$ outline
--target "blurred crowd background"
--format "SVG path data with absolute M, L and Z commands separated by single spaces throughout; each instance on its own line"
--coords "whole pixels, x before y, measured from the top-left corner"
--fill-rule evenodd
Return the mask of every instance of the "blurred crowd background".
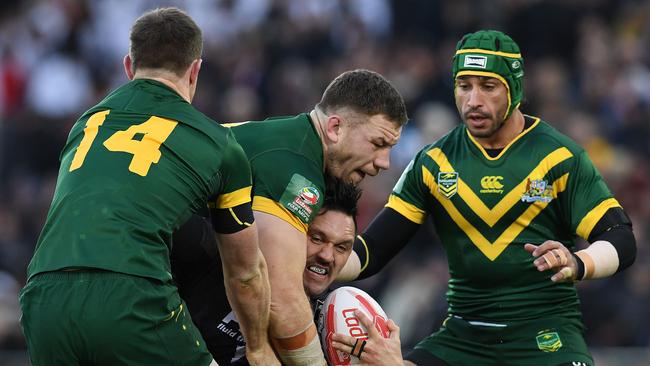
M 578 284 L 587 331 L 587 342 L 603 364 L 623 364 L 624 360 L 647 361 L 650 344 L 650 88 L 650 0 L 489 0 L 220 0 L 169 1 L 123 0 L 67 0 L 1 1 L 0 10 L 0 364 L 24 364 L 25 345 L 19 326 L 18 291 L 25 283 L 25 271 L 50 204 L 58 170 L 58 155 L 77 116 L 126 80 L 121 62 L 128 49 L 129 26 L 145 9 L 174 4 L 186 10 L 205 32 L 204 59 L 195 106 L 219 122 L 234 122 L 310 111 L 331 79 L 347 69 L 366 68 L 380 72 L 395 84 L 407 102 L 410 121 L 392 155 L 391 169 L 364 182 L 359 221 L 362 230 L 383 205 L 402 170 L 418 150 L 445 134 L 460 121 L 454 106 L 450 63 L 456 43 L 463 34 L 483 28 L 503 30 L 519 43 L 525 62 L 525 100 L 521 107 L 523 112 L 541 117 L 579 142 L 587 151 L 632 219 L 639 249 L 635 265 L 610 279 Z M 430 225 L 425 225 L 407 248 L 379 275 L 355 284 L 373 294 L 401 327 L 405 349 L 440 326 L 446 310 L 447 262 Z

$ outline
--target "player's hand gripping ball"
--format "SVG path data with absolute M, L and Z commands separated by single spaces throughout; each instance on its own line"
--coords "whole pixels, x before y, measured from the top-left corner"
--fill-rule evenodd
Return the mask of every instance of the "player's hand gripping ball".
M 337 350 L 332 345 L 332 334 L 341 333 L 358 339 L 360 343 L 368 338 L 368 331 L 355 315 L 355 310 L 359 310 L 365 314 L 384 338 L 389 338 L 389 331 L 387 325 L 387 316 L 379 304 L 369 295 L 360 289 L 346 286 L 338 288 L 328 295 L 323 305 L 321 314 L 318 320 L 318 327 L 322 344 L 329 365 L 351 365 L 360 363 L 359 358 Z

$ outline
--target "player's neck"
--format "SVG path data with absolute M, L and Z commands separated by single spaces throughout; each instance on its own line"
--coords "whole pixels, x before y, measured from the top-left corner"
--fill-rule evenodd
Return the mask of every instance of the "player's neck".
M 525 120 L 523 115 L 519 109 L 515 109 L 497 132 L 491 136 L 486 138 L 479 138 L 475 137 L 476 141 L 485 149 L 500 149 L 504 148 L 518 136 L 523 131 L 525 123 Z
M 312 123 L 320 139 L 323 150 L 323 166 L 324 172 L 326 169 L 326 164 L 327 160 L 326 158 L 328 149 L 324 136 L 325 121 L 327 120 L 327 116 L 321 111 L 317 108 L 314 108 L 309 114 Z
M 173 73 L 150 69 L 146 69 L 142 70 L 138 70 L 134 75 L 134 79 L 148 79 L 157 81 L 164 84 L 174 90 L 180 96 L 189 103 L 191 103 L 190 92 L 189 84 L 188 86 L 181 77 L 180 78 Z

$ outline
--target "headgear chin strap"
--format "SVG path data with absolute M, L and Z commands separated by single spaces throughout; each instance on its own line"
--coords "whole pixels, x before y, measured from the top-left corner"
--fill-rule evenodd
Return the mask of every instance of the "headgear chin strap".
M 453 60 L 453 66 L 452 70 L 454 81 L 457 77 L 465 75 L 493 77 L 501 81 L 506 87 L 508 91 L 508 107 L 503 119 L 507 119 L 515 109 L 519 107 L 523 96 L 523 59 L 518 45 L 507 35 L 499 31 L 491 30 L 483 30 L 467 34 L 458 42 Z

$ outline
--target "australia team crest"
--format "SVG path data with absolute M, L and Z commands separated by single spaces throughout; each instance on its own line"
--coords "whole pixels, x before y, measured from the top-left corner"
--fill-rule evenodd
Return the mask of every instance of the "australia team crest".
M 563 346 L 562 342 L 558 333 L 549 331 L 541 331 L 536 337 L 537 345 L 540 351 L 547 352 L 555 352 Z
M 526 189 L 525 193 L 521 196 L 521 201 L 530 203 L 535 202 L 542 202 L 546 203 L 550 202 L 553 198 L 553 189 L 552 185 L 549 185 L 547 181 L 541 179 L 533 180 L 528 179 L 526 185 Z
M 438 192 L 448 199 L 455 195 L 458 190 L 458 172 L 438 172 L 437 182 L 438 188 Z

